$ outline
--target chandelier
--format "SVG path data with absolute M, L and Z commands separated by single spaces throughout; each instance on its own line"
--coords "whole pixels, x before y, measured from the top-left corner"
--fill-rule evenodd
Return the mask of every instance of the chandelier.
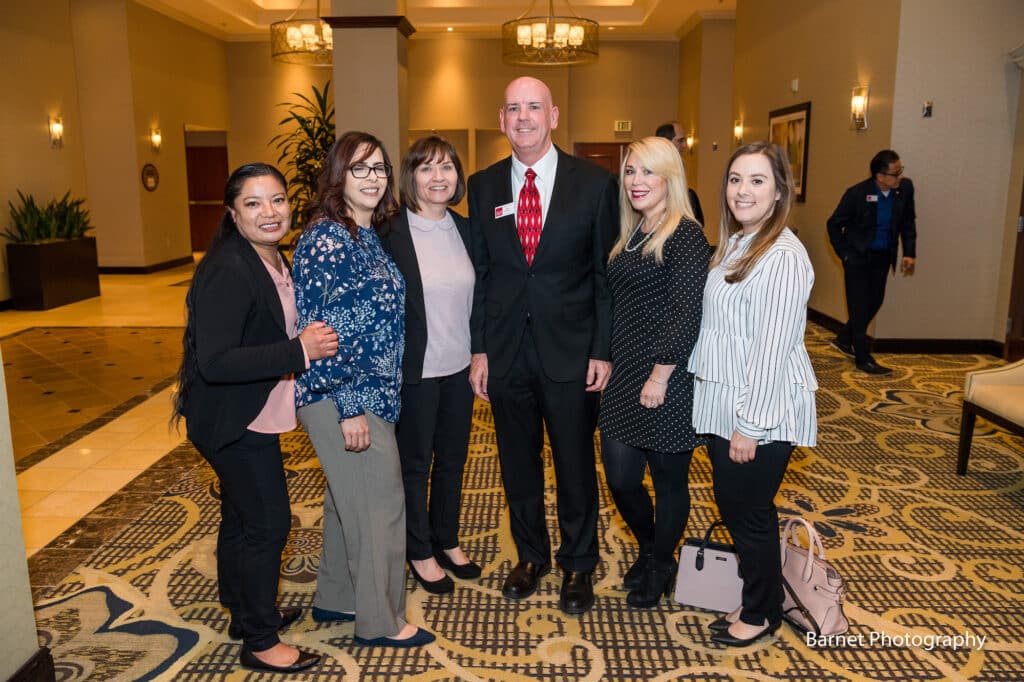
M 567 0 L 566 4 L 572 16 L 554 16 L 553 11 L 553 0 L 548 0 L 548 12 L 546 16 L 525 16 L 533 10 L 534 0 L 526 11 L 516 19 L 506 22 L 502 26 L 502 40 L 503 60 L 509 64 L 532 65 L 566 65 L 590 63 L 598 59 L 598 23 L 590 19 L 578 17 Z
M 270 27 L 272 57 L 278 61 L 316 66 L 332 66 L 333 35 L 331 27 L 320 19 L 320 9 L 318 0 L 316 17 L 308 19 L 293 19 L 302 3 L 300 0 L 295 10 L 287 20 L 272 23 Z

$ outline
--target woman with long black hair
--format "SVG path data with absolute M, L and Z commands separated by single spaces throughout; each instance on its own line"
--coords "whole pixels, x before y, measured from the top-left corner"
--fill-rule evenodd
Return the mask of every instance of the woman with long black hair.
M 271 165 L 256 163 L 241 166 L 230 175 L 225 188 L 225 212 L 206 255 L 198 264 L 186 298 L 187 320 L 173 419 L 185 418 L 188 437 L 214 470 L 220 482 L 221 516 L 217 547 L 218 583 L 221 604 L 230 611 L 229 637 L 244 640 L 239 659 L 243 667 L 274 672 L 293 672 L 313 666 L 321 657 L 280 642 L 277 632 L 300 618 L 301 609 L 276 607 L 281 556 L 292 521 L 278 434 L 295 429 L 294 374 L 303 371 L 310 361 L 335 355 L 338 347 L 337 334 L 322 322 L 313 322 L 299 332 L 294 295 L 288 265 L 276 247 L 290 229 L 291 217 L 284 176 Z

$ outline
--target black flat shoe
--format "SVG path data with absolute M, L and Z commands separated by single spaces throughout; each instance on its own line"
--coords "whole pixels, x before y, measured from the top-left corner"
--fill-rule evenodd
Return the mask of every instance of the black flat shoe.
M 311 609 L 311 616 L 314 622 L 320 623 L 341 622 L 353 622 L 355 619 L 355 614 L 351 613 L 321 609 L 315 606 Z
M 868 361 L 856 364 L 856 368 L 860 371 L 869 374 L 879 376 L 889 375 L 893 373 L 892 369 L 879 365 L 873 359 Z
M 281 619 L 281 623 L 276 630 L 281 631 L 285 629 L 301 617 L 302 613 L 302 609 L 297 607 L 282 607 L 278 609 Z M 244 634 L 241 625 L 232 619 L 229 624 L 227 632 L 230 639 L 235 640 L 242 639 Z
M 416 570 L 411 562 L 408 562 L 408 566 L 415 580 L 429 593 L 438 595 L 451 593 L 454 592 L 454 583 L 450 577 L 446 575 L 437 580 L 431 581 L 424 579 Z
M 457 578 L 466 580 L 479 578 L 482 573 L 482 567 L 471 561 L 465 564 L 455 564 L 446 553 L 444 550 L 439 550 L 434 554 L 435 558 L 441 567 L 450 572 Z
M 851 344 L 844 343 L 836 336 L 830 343 L 831 346 L 843 354 L 849 357 L 855 357 L 854 349 Z
M 321 658 L 320 654 L 315 654 L 299 650 L 299 655 L 296 661 L 287 666 L 277 666 L 264 662 L 257 658 L 251 650 L 243 646 L 240 653 L 239 660 L 242 667 L 253 670 L 283 673 L 291 673 L 304 670 L 320 662 Z
M 422 646 L 434 642 L 436 638 L 433 634 L 419 627 L 416 633 L 410 637 L 403 639 L 396 639 L 388 637 L 380 637 L 367 639 L 356 636 L 353 639 L 355 643 L 361 646 L 401 648 L 410 648 Z
M 782 621 L 766 626 L 761 632 L 747 639 L 739 639 L 730 634 L 727 629 L 724 631 L 712 634 L 711 641 L 727 646 L 736 647 L 744 647 L 752 644 L 765 637 L 772 635 L 779 629 Z
M 651 557 L 649 554 L 641 553 L 636 560 L 623 576 L 623 586 L 628 592 L 641 586 L 643 576 Z
M 566 571 L 563 580 L 560 592 L 559 607 L 562 611 L 570 615 L 581 615 L 591 608 L 594 602 L 594 596 L 592 584 L 592 571 L 578 572 Z
M 512 570 L 504 582 L 502 589 L 503 596 L 510 599 L 525 599 L 534 593 L 538 586 L 539 579 L 551 572 L 551 563 L 539 564 L 521 560 Z

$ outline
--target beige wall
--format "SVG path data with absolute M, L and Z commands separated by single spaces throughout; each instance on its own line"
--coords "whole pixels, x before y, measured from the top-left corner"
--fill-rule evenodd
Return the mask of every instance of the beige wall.
M 88 201 L 96 231 L 98 255 L 100 266 L 135 266 L 145 264 L 141 205 L 136 154 L 136 131 L 129 55 L 126 0 L 71 0 L 74 56 L 77 73 L 88 189 Z
M 701 184 L 699 174 L 699 153 L 703 147 L 696 144 L 700 125 L 700 105 L 703 67 L 702 52 L 704 29 L 704 22 L 699 22 L 680 40 L 679 81 L 677 113 L 673 118 L 677 120 L 685 133 L 693 133 L 695 137 L 695 146 L 693 151 L 682 155 L 689 185 L 701 196 Z M 705 212 L 705 220 L 707 219 L 705 202 L 702 198 L 702 207 Z M 731 91 L 728 100 L 731 107 Z
M 956 0 L 902 0 L 892 120 L 892 147 L 899 153 L 916 185 L 919 236 L 918 265 L 914 278 L 894 280 L 876 324 L 877 335 L 888 338 L 955 338 L 1004 340 L 1011 267 L 1006 258 L 1017 223 L 1008 218 L 1008 203 L 1019 209 L 1021 183 L 1018 165 L 1015 184 L 1007 188 L 1015 142 L 1020 143 L 1018 112 L 1021 72 L 1006 56 L 1024 40 L 1024 4 L 1018 0 L 990 0 L 966 3 Z M 921 118 L 921 107 L 924 100 L 934 101 L 933 118 Z
M 900 4 L 886 0 L 863 0 L 854 12 L 845 0 L 738 0 L 736 13 L 733 118 L 745 120 L 745 142 L 767 138 L 768 111 L 807 101 L 812 103 L 811 113 L 806 203 L 796 204 L 790 220 L 810 254 L 817 275 L 809 307 L 838 319 L 846 320 L 841 268 L 828 242 L 825 224 L 846 187 L 867 177 L 870 157 L 890 144 Z M 871 84 L 869 130 L 849 130 L 849 105 L 852 87 L 859 83 Z M 799 92 L 792 92 L 791 81 L 799 78 Z M 939 75 L 942 63 L 931 65 Z
M 628 43 L 603 41 L 600 46 L 600 58 L 596 63 L 569 68 L 569 134 L 572 142 L 598 142 L 629 141 L 653 135 L 658 125 L 676 117 L 676 94 L 679 90 L 679 45 L 677 41 L 639 42 Z M 613 122 L 622 119 L 632 120 L 632 133 L 614 133 Z
M 312 85 L 321 90 L 332 77 L 330 68 L 316 67 L 281 63 L 271 59 L 269 42 L 243 42 L 226 44 L 227 91 L 230 111 L 228 130 L 229 165 L 232 169 L 249 162 L 264 162 L 276 165 L 279 153 L 269 142 L 272 137 L 285 130 L 276 124 L 287 115 L 285 107 L 277 107 L 279 103 L 296 101 L 292 93 L 298 92 L 312 99 Z M 344 123 L 338 122 L 339 129 Z
M 141 266 L 162 263 L 188 256 L 191 252 L 184 136 L 185 125 L 225 130 L 229 122 L 225 44 L 218 40 L 129 1 L 127 8 L 128 43 L 132 89 L 132 111 L 135 133 L 132 141 L 136 172 L 129 190 L 138 194 L 141 208 L 143 252 Z M 137 174 L 144 163 L 154 163 L 160 172 L 160 184 L 155 192 L 144 191 Z M 162 131 L 162 146 L 157 154 L 151 148 L 149 130 L 155 127 Z
M 705 231 L 712 243 L 717 243 L 720 211 L 718 195 L 725 164 L 735 147 L 733 143 L 733 123 L 736 117 L 733 112 L 733 78 L 735 43 L 735 22 L 731 20 L 710 20 L 701 22 L 702 32 L 700 64 L 701 74 L 698 100 L 700 124 L 697 128 L 698 143 L 694 149 L 697 160 L 694 184 L 700 198 L 705 219 Z
M 4 64 L 4 90 L 15 95 L 6 98 L 0 110 L 0 232 L 8 228 L 8 201 L 17 202 L 17 189 L 42 201 L 60 197 L 69 190 L 78 198 L 87 195 L 74 56 L 71 44 L 71 22 L 68 0 L 40 0 L 32 2 L 9 3 L 3 10 L 3 18 L 0 22 L 0 63 Z M 63 116 L 65 133 L 63 149 L 50 149 L 46 119 L 55 115 Z M 7 241 L 0 236 L 0 301 L 10 297 L 4 245 Z

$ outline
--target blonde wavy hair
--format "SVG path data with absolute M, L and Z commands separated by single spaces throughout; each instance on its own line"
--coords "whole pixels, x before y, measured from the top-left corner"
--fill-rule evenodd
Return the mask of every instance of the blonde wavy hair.
M 685 172 L 678 150 L 670 141 L 659 137 L 647 137 L 630 144 L 624 157 L 620 172 L 619 202 L 620 206 L 620 233 L 609 255 L 610 261 L 623 251 L 643 216 L 632 207 L 624 181 L 627 163 L 636 169 L 645 168 L 666 181 L 667 188 L 665 216 L 644 244 L 641 254 L 652 255 L 659 266 L 663 261 L 664 245 L 675 231 L 683 218 L 695 221 L 692 207 L 689 200 Z
M 768 159 L 779 198 L 775 202 L 773 209 L 751 241 L 747 250 L 730 268 L 725 277 L 727 283 L 735 283 L 743 280 L 755 264 L 774 243 L 786 225 L 794 198 L 794 181 L 787 155 L 779 146 L 765 141 L 758 141 L 739 147 L 732 155 L 727 163 L 720 190 L 720 202 L 721 214 L 718 245 L 710 261 L 710 270 L 722 262 L 727 254 L 730 238 L 744 228 L 735 218 L 728 204 L 727 195 L 729 175 L 736 160 L 745 155 L 760 154 Z

